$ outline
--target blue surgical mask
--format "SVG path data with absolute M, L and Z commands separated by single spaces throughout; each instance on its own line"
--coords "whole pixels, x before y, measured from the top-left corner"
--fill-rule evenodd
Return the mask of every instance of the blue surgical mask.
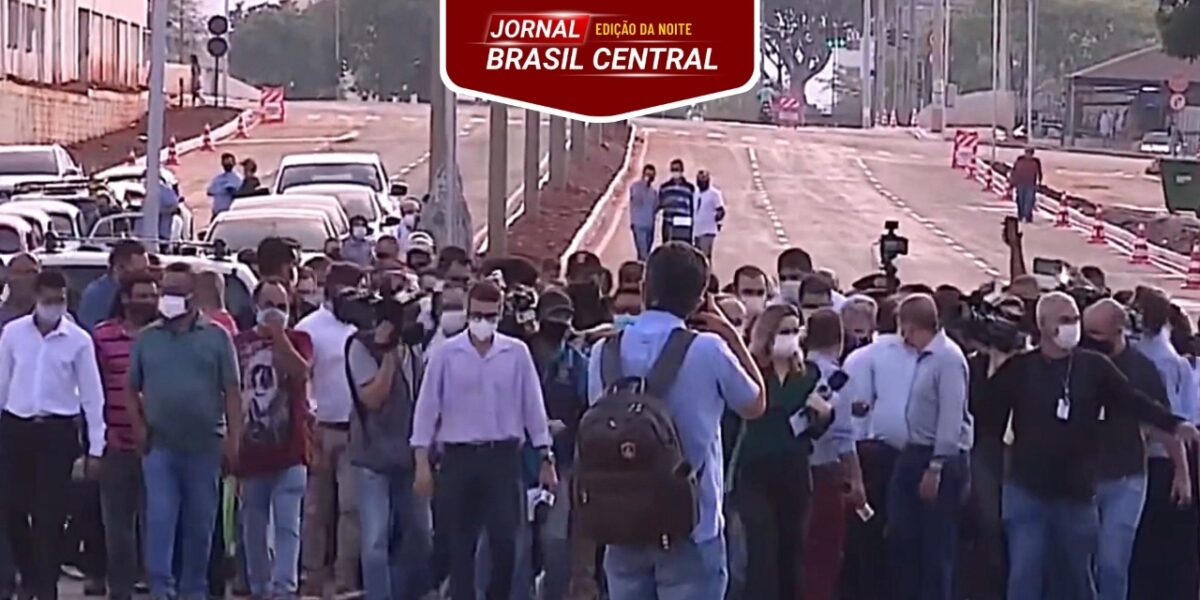
M 637 315 L 629 314 L 615 314 L 613 324 L 618 330 L 622 330 L 637 320 Z

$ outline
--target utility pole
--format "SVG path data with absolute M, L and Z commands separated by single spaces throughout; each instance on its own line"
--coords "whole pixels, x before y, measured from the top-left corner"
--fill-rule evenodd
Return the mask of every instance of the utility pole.
M 948 53 L 947 36 L 949 29 L 949 0 L 935 0 L 932 33 L 932 53 L 930 63 L 932 86 L 932 104 L 930 114 L 930 128 L 932 132 L 939 133 L 945 128 L 946 94 L 948 76 L 947 69 L 947 58 Z
M 570 132 L 571 148 L 570 152 L 571 162 L 577 166 L 582 164 L 586 157 L 586 143 L 585 139 L 586 133 L 586 125 L 583 121 L 573 120 L 570 123 Z
M 564 117 L 551 115 L 549 126 L 550 183 L 556 189 L 560 190 L 565 189 L 567 184 L 568 166 L 565 146 L 567 134 L 566 121 Z
M 1009 52 L 1009 0 L 998 0 L 999 9 L 997 18 L 999 22 L 998 45 L 998 57 L 997 64 L 999 68 L 998 83 L 1000 91 L 1008 91 L 1012 89 L 1010 82 L 1011 76 L 1011 56 Z
M 908 35 L 905 48 L 905 61 L 907 77 L 905 83 L 905 94 L 907 105 L 904 117 L 910 126 L 915 126 L 912 116 L 920 107 L 917 80 L 918 69 L 916 60 L 918 41 L 917 22 L 916 18 L 917 6 L 916 0 L 908 0 L 908 8 L 906 17 L 906 28 Z
M 508 167 L 507 150 L 508 146 L 507 105 L 493 101 L 490 105 L 488 204 L 488 250 L 490 254 L 502 256 L 507 253 L 507 233 L 506 229 L 507 211 L 507 177 Z
M 886 0 L 877 0 L 876 20 L 880 51 L 876 52 L 877 68 L 877 78 L 879 93 L 879 100 L 877 110 L 877 121 L 883 122 L 886 117 L 889 103 L 888 90 L 888 70 L 887 60 L 889 52 L 888 37 L 888 16 Z
M 1028 0 L 1027 12 L 1028 16 L 1027 23 L 1026 94 L 1025 127 L 1027 139 L 1032 142 L 1034 135 L 1034 124 L 1033 120 L 1035 91 L 1037 28 L 1037 20 L 1038 4 L 1037 0 Z
M 998 102 L 998 97 L 1001 90 L 1000 85 L 1000 75 L 1001 71 L 1000 60 L 1000 17 L 1003 0 L 993 0 L 992 21 L 992 120 L 990 157 L 993 162 L 996 160 L 997 148 Z
M 893 51 L 892 90 L 893 97 L 892 106 L 892 114 L 898 115 L 904 111 L 904 83 L 906 72 L 903 58 L 904 32 L 903 7 L 905 0 L 893 0 L 893 27 L 895 31 L 895 46 Z
M 428 166 L 428 189 L 432 192 L 435 187 L 438 170 L 444 162 L 445 142 L 443 135 L 446 90 L 440 76 L 440 48 L 439 44 L 440 28 L 436 18 L 432 24 L 432 41 L 433 49 L 430 55 L 431 60 L 430 69 L 430 154 Z
M 168 1 L 164 0 L 153 0 L 153 9 L 151 13 L 151 54 L 149 78 L 149 94 L 147 122 L 148 139 L 147 144 L 145 185 L 147 193 L 142 205 L 143 238 L 147 240 L 158 240 L 160 231 L 159 222 L 159 204 L 161 200 L 162 189 L 160 173 L 160 155 L 163 144 L 166 103 L 164 86 L 165 82 L 166 40 Z M 150 251 L 158 252 L 157 244 L 147 244 Z
M 876 38 L 873 33 L 872 12 L 873 0 L 863 0 L 863 9 L 862 36 L 860 49 L 861 53 L 861 65 L 862 128 L 869 128 L 873 126 L 874 95 L 875 83 L 875 68 Z
M 535 215 L 540 212 L 539 195 L 540 167 L 540 137 L 541 117 L 540 113 L 534 110 L 526 110 L 524 128 L 525 137 L 524 141 L 523 188 L 523 198 L 526 215 Z

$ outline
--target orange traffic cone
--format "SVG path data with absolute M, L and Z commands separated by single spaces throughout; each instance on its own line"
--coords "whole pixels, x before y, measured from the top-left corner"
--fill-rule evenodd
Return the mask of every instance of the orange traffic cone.
M 164 164 L 168 166 L 179 166 L 179 161 L 178 152 L 176 139 L 173 135 L 170 139 L 167 150 L 167 157 Z
M 210 152 L 215 150 L 211 133 L 211 127 L 206 122 L 202 136 L 201 149 L 203 151 Z
M 1145 265 L 1150 263 L 1150 258 L 1145 223 L 1139 223 L 1137 230 L 1137 234 L 1130 259 L 1130 264 Z
M 1059 207 L 1054 226 L 1056 228 L 1070 228 L 1070 218 L 1069 207 L 1066 200 L 1066 194 L 1063 194 L 1063 196 L 1059 203 Z
M 132 165 L 136 164 L 137 157 L 136 152 L 131 147 L 127 155 L 126 162 L 127 165 Z
M 1103 208 L 1097 205 L 1093 219 L 1093 224 L 1092 233 L 1088 240 L 1088 244 L 1102 244 L 1106 243 L 1106 229 L 1103 217 Z
M 1193 246 L 1190 258 L 1187 272 L 1183 288 L 1188 290 L 1200 289 L 1200 243 Z
M 235 136 L 240 139 L 247 137 L 247 134 L 243 117 L 240 114 L 237 119 L 237 126 Z

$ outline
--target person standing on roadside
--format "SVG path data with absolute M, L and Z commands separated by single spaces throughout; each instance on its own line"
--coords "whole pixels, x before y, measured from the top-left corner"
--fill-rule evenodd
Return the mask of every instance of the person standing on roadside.
M 1032 223 L 1037 199 L 1038 188 L 1042 182 L 1043 176 L 1041 161 L 1036 157 L 1034 148 L 1028 147 L 1014 163 L 1009 176 L 1009 182 L 1014 191 L 1018 220 L 1028 223 Z
M 677 158 L 670 162 L 670 177 L 659 189 L 658 209 L 662 211 L 662 220 L 663 242 L 678 241 L 694 244 L 695 228 L 695 214 L 696 186 L 686 179 L 683 160 Z
M 312 349 L 311 337 L 289 326 L 291 302 L 286 284 L 279 279 L 268 279 L 259 283 L 253 297 L 257 307 L 256 326 L 235 337 L 241 374 L 244 415 L 243 437 L 235 473 L 240 479 L 242 524 L 248 585 L 253 598 L 297 598 L 301 532 L 301 509 L 307 482 L 307 463 L 310 451 L 313 420 L 308 401 L 307 386 Z
M 88 334 L 67 316 L 67 281 L 60 271 L 46 271 L 37 275 L 34 286 L 37 301 L 33 313 L 8 323 L 0 334 L 0 433 L 4 446 L 4 461 L 0 468 L 8 514 L 7 533 L 21 580 L 21 594 L 41 600 L 57 600 L 61 542 L 68 504 L 73 465 L 80 455 L 80 419 L 85 433 L 84 470 L 89 478 L 97 478 L 107 436 L 103 415 L 104 396 L 93 344 Z
M 186 263 L 169 264 L 163 278 L 159 310 L 162 319 L 140 332 L 132 347 L 129 376 L 130 393 L 142 411 L 135 411 L 134 432 L 140 446 L 147 449 L 142 463 L 147 502 L 145 515 L 146 569 L 152 598 L 202 598 L 208 594 L 208 566 L 220 501 L 219 489 L 222 467 L 235 468 L 242 434 L 242 411 L 238 369 L 234 348 L 229 333 L 201 315 L 192 300 L 196 275 Z M 177 536 L 181 536 L 178 580 L 172 575 Z
M 350 229 L 350 237 L 341 243 L 340 259 L 349 261 L 361 267 L 367 267 L 373 264 L 375 257 L 375 242 L 369 237 L 371 233 L 366 217 L 359 215 L 354 215 L 349 219 Z
M 148 256 L 144 245 L 136 240 L 122 240 L 114 244 L 110 252 L 108 262 L 108 271 L 105 275 L 94 280 L 85 287 L 81 295 L 76 316 L 79 325 L 90 333 L 100 322 L 114 317 L 115 304 L 122 285 L 122 279 L 130 275 L 147 271 L 148 267 Z
M 726 215 L 723 195 L 720 190 L 712 185 L 710 173 L 706 170 L 702 170 L 697 173 L 696 184 L 697 192 L 695 198 L 695 244 L 711 262 L 716 238 L 720 231 Z
M 262 190 L 262 184 L 257 174 L 258 166 L 255 160 L 251 158 L 246 158 L 241 161 L 242 173 L 242 180 L 236 195 L 237 197 L 252 196 Z
M 132 405 L 128 387 L 132 345 L 140 330 L 158 318 L 159 288 L 157 281 L 147 273 L 134 273 L 122 278 L 119 294 L 120 311 L 116 317 L 99 323 L 93 331 L 96 353 L 105 395 L 104 413 L 106 426 L 106 446 L 100 478 L 100 492 L 108 561 L 108 590 L 110 600 L 128 600 L 132 598 L 142 562 L 136 532 L 144 507 L 144 484 L 142 470 L 142 455 L 134 429 L 135 412 L 140 408 Z
M 212 179 L 207 189 L 207 194 L 212 200 L 212 216 L 214 217 L 231 208 L 234 199 L 242 185 L 242 180 L 234 170 L 236 166 L 236 157 L 230 153 L 223 153 L 220 158 L 222 170 Z
M 655 235 L 654 228 L 659 205 L 659 191 L 654 185 L 656 174 L 656 167 L 652 164 L 648 164 L 643 167 L 642 177 L 632 184 L 629 191 L 630 206 L 629 215 L 636 254 L 639 261 L 645 261 L 653 247 Z

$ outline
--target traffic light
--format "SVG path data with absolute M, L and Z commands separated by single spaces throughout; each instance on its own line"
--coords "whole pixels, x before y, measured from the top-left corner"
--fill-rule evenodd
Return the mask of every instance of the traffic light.
M 829 38 L 825 41 L 827 48 L 834 49 L 840 48 L 842 49 L 847 48 L 847 37 L 839 35 L 834 37 Z

